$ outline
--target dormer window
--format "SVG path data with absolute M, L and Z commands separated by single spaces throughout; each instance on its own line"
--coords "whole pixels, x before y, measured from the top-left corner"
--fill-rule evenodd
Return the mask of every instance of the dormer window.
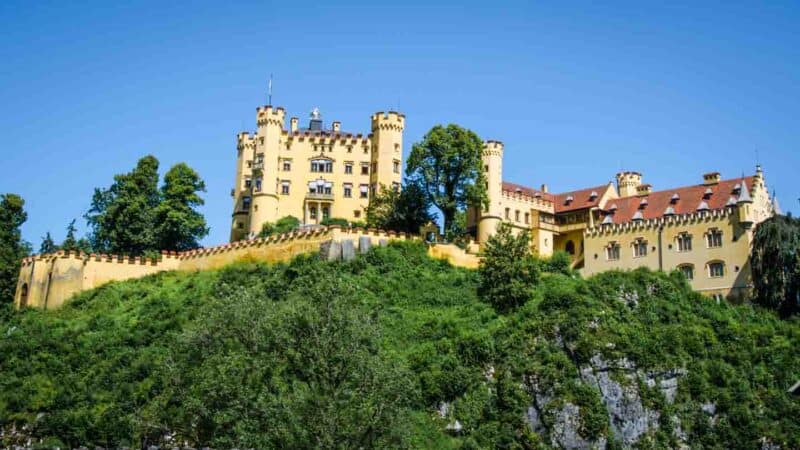
M 565 202 L 568 206 L 574 199 L 572 195 L 571 195 L 570 195 L 566 197 Z
M 710 198 L 713 193 L 713 191 L 709 186 L 704 192 L 703 198 L 707 199 Z
M 617 204 L 615 203 L 611 205 L 610 205 L 608 209 L 608 210 L 612 212 L 612 213 L 618 209 Z
M 589 196 L 589 200 L 592 201 L 593 201 L 598 197 L 598 193 L 596 191 L 592 191 Z
M 678 193 L 674 193 L 671 197 L 670 201 L 674 204 L 677 203 L 680 198 L 679 194 Z
M 647 206 L 648 204 L 648 199 L 646 198 L 642 198 L 642 200 L 640 202 L 640 208 L 643 208 Z

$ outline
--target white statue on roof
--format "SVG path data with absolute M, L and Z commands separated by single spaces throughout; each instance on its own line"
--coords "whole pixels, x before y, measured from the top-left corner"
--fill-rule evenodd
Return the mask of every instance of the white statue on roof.
M 310 115 L 311 119 L 314 120 L 319 120 L 321 116 L 321 115 L 320 111 L 318 107 L 314 107 L 311 112 Z

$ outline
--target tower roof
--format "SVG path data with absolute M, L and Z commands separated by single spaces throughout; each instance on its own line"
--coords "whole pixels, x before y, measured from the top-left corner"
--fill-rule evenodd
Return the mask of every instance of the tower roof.
M 737 203 L 748 203 L 753 202 L 745 179 L 742 179 L 741 183 L 741 187 Z

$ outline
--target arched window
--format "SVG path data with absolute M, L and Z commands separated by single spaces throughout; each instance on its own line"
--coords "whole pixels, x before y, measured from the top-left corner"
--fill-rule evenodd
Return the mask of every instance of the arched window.
M 27 306 L 28 302 L 28 284 L 24 283 L 21 288 L 20 293 L 21 291 L 19 309 L 24 308 Z
M 571 240 L 570 240 L 566 242 L 565 246 L 565 250 L 568 254 L 573 255 L 575 254 L 575 246 L 573 241 Z
M 724 277 L 725 273 L 725 265 L 723 261 L 712 261 L 707 264 L 708 276 L 711 278 L 719 278 Z
M 682 273 L 685 278 L 690 281 L 693 280 L 694 274 L 694 266 L 691 264 L 685 264 L 678 266 L 678 270 Z

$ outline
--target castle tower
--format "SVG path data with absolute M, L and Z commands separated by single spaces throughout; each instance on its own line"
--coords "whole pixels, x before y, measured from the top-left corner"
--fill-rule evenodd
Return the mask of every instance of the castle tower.
M 246 161 L 250 160 L 254 157 L 255 141 L 252 135 L 246 132 L 242 132 L 237 135 L 237 149 L 236 176 L 231 194 L 233 201 L 233 217 L 230 235 L 230 240 L 235 241 L 244 238 L 249 230 L 249 204 L 251 196 L 250 187 L 246 180 L 251 180 L 252 174 L 252 168 L 246 167 Z
M 381 184 L 388 188 L 399 187 L 401 179 L 402 143 L 405 118 L 403 114 L 393 111 L 387 113 L 377 112 L 371 116 L 372 144 L 370 176 L 371 189 L 376 193 Z
M 628 197 L 637 195 L 638 188 L 642 183 L 642 176 L 640 173 L 631 171 L 624 171 L 626 172 L 621 172 L 616 175 L 619 195 L 621 197 Z
M 487 209 L 483 205 L 477 206 L 482 210 L 478 224 L 478 242 L 485 243 L 495 232 L 502 219 L 500 202 L 502 195 L 502 171 L 503 143 L 498 141 L 489 140 L 484 143 L 484 147 L 482 153 L 482 160 L 486 174 L 487 186 L 487 193 L 489 200 L 489 205 Z
M 252 203 L 250 215 L 249 232 L 251 236 L 260 233 L 263 223 L 277 221 L 278 197 L 277 193 L 278 175 L 278 153 L 281 135 L 284 125 L 285 111 L 282 107 L 274 108 L 270 105 L 257 108 L 257 132 L 255 138 L 255 146 L 252 165 Z

